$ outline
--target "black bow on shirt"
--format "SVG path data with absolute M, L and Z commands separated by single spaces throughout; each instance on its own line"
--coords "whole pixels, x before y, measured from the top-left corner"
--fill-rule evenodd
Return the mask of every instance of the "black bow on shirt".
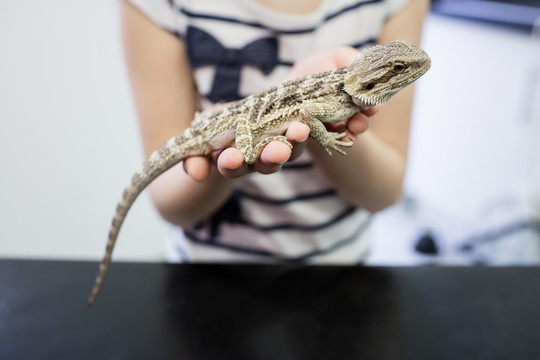
M 192 67 L 197 68 L 203 66 L 212 65 L 216 66 L 216 71 L 212 86 L 210 93 L 206 97 L 213 102 L 225 102 L 234 101 L 240 99 L 239 91 L 240 71 L 243 65 L 248 65 L 260 69 L 266 76 L 270 73 L 278 63 L 277 53 L 278 51 L 277 39 L 272 37 L 268 37 L 253 41 L 241 49 L 230 49 L 226 48 L 216 39 L 211 35 L 200 29 L 189 26 L 186 33 L 188 54 Z

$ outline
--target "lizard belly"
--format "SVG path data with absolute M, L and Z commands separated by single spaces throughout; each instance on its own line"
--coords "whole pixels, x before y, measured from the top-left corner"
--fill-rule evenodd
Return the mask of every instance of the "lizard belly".
M 293 121 L 288 120 L 286 121 L 282 121 L 277 127 L 273 127 L 267 131 L 265 133 L 268 135 L 283 135 L 287 130 L 289 126 Z
M 301 116 L 297 114 L 293 114 L 295 115 L 290 115 L 285 117 L 281 117 L 262 123 L 259 127 L 258 131 L 264 138 L 265 134 L 267 136 L 284 135 L 288 128 L 292 122 L 302 122 Z
M 233 143 L 235 139 L 235 130 L 232 129 L 216 135 L 211 139 L 210 138 L 209 143 L 214 150 L 223 149 L 227 147 Z

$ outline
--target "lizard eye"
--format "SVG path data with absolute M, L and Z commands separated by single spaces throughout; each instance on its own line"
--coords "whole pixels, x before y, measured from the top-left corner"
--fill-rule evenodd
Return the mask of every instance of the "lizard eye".
M 370 83 L 366 85 L 365 88 L 365 89 L 370 90 L 371 90 L 375 87 L 375 83 Z
M 393 66 L 392 71 L 396 73 L 401 73 L 405 70 L 406 66 L 400 63 L 398 63 Z

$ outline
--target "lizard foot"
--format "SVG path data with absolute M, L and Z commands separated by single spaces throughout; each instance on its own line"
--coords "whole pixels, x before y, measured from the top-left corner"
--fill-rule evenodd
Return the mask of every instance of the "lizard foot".
M 329 155 L 333 155 L 331 149 L 343 155 L 346 155 L 346 152 L 340 147 L 349 147 L 353 145 L 353 141 L 347 141 L 347 142 L 338 140 L 346 136 L 347 134 L 346 132 L 338 133 L 332 132 L 328 132 L 326 136 L 320 142 L 321 146 L 326 150 Z

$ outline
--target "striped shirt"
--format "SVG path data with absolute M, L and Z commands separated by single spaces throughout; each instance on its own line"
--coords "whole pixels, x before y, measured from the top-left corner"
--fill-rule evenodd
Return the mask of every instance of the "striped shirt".
M 233 101 L 276 85 L 284 80 L 293 64 L 313 50 L 339 46 L 349 46 L 360 48 L 375 42 L 386 20 L 398 11 L 408 0 L 324 0 L 317 10 L 305 15 L 284 14 L 268 8 L 252 0 L 129 0 L 155 23 L 184 40 L 201 98 L 201 107 L 206 108 L 217 102 Z M 369 213 L 347 203 L 337 192 L 306 151 L 297 159 L 284 165 L 283 170 L 270 175 L 252 174 L 239 179 L 236 189 L 221 210 L 191 229 L 172 228 L 169 245 L 169 259 L 179 261 L 222 261 L 328 263 L 357 263 L 366 257 L 369 244 Z

